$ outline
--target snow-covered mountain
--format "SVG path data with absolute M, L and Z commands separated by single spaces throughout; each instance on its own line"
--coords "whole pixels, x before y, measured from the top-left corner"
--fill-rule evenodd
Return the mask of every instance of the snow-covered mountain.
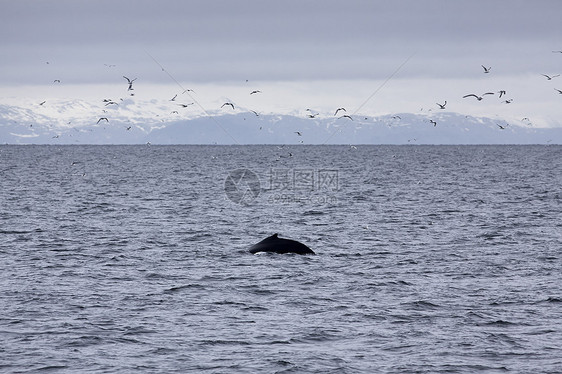
M 220 108 L 211 112 L 190 103 L 185 107 L 174 102 L 153 100 L 142 102 L 128 98 L 114 103 L 100 102 L 94 103 L 82 100 L 62 100 L 25 104 L 0 104 L 0 143 L 19 144 L 136 144 L 149 142 L 153 144 L 364 144 L 529 144 L 562 143 L 562 128 L 536 128 L 527 118 L 512 124 L 498 118 L 473 117 L 451 112 L 399 113 L 371 116 L 352 114 L 347 117 L 338 117 L 331 115 L 316 115 L 312 119 L 309 112 L 296 112 L 289 114 L 261 114 L 240 108 Z

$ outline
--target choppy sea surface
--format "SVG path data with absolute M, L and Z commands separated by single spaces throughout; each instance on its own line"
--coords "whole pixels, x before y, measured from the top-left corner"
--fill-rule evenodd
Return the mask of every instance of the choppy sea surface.
M 0 146 L 0 372 L 132 373 L 562 373 L 562 146 L 133 146 Z M 246 249 L 273 233 L 305 243 L 316 252 L 315 256 L 265 254 L 251 255 Z

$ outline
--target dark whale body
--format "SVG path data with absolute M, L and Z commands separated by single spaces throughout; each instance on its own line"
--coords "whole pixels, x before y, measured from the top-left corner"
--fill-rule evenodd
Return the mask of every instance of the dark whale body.
M 260 252 L 268 252 L 282 254 L 291 253 L 302 254 L 300 255 L 310 254 L 314 255 L 315 254 L 310 248 L 303 244 L 294 240 L 278 238 L 278 234 L 275 234 L 267 238 L 252 246 L 248 251 L 253 254 Z

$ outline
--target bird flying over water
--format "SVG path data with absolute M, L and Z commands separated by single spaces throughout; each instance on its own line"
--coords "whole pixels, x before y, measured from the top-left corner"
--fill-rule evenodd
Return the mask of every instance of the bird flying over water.
M 491 67 L 488 67 L 488 68 L 483 65 L 481 65 L 484 70 L 484 73 L 489 73 L 491 69 Z
M 181 103 L 177 105 L 184 107 L 182 108 L 185 108 L 191 105 L 194 105 L 194 103 L 190 103 L 186 104 Z
M 496 124 L 502 131 L 503 129 L 504 131 L 505 127 L 501 125 L 496 123 Z
M 302 136 L 302 133 L 298 131 L 294 132 L 299 136 Z
M 429 120 L 429 122 L 433 124 L 434 126 L 434 128 L 437 124 L 437 122 L 433 120 Z
M 41 106 L 44 105 L 46 102 L 47 101 L 44 101 L 38 104 Z
M 556 91 L 560 94 L 562 94 L 562 90 L 558 89 L 555 88 Z
M 540 74 L 543 76 L 547 78 L 547 80 L 551 80 L 556 77 L 558 77 L 561 75 L 559 74 L 551 76 L 544 74 Z
M 225 102 L 221 107 L 221 108 L 225 106 L 231 106 L 233 110 L 234 108 L 235 110 L 235 107 L 233 103 L 229 102 Z
M 262 93 L 261 92 L 260 90 L 255 90 L 251 92 L 250 91 L 250 95 L 258 93 Z
M 104 117 L 100 117 L 97 122 L 98 125 L 100 121 L 105 120 L 106 122 L 110 122 L 108 120 L 108 118 Z
M 441 109 L 445 109 L 445 107 L 447 103 L 447 101 L 444 101 L 444 104 L 436 103 L 440 108 Z
M 339 119 L 343 118 L 347 118 L 353 121 L 353 118 L 349 115 L 342 115 L 344 116 L 340 116 Z
M 469 94 L 462 97 L 465 98 L 470 97 L 474 97 L 479 101 L 481 101 L 485 95 L 494 95 L 494 93 L 492 92 L 487 92 L 479 96 L 475 94 Z
M 506 92 L 505 90 L 500 90 L 499 92 L 498 90 L 499 96 L 500 98 L 507 93 Z
M 171 97 L 170 101 L 175 101 L 175 100 L 177 96 L 177 94 L 172 98 Z

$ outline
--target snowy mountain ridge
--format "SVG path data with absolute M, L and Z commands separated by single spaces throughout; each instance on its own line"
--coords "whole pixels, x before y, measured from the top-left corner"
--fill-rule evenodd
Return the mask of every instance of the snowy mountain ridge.
M 149 142 L 153 144 L 491 144 L 525 144 L 562 143 L 562 128 L 537 128 L 526 118 L 513 122 L 495 118 L 466 116 L 458 113 L 443 111 L 417 113 L 396 113 L 371 116 L 341 112 L 337 115 L 316 113 L 309 110 L 295 111 L 288 114 L 269 113 L 263 114 L 245 108 L 216 105 L 215 109 L 207 110 L 195 103 L 182 103 L 153 100 L 142 101 L 126 98 L 115 101 L 108 99 L 94 103 L 84 100 L 53 100 L 35 103 L 0 103 L 0 143 L 19 144 L 141 144 Z

